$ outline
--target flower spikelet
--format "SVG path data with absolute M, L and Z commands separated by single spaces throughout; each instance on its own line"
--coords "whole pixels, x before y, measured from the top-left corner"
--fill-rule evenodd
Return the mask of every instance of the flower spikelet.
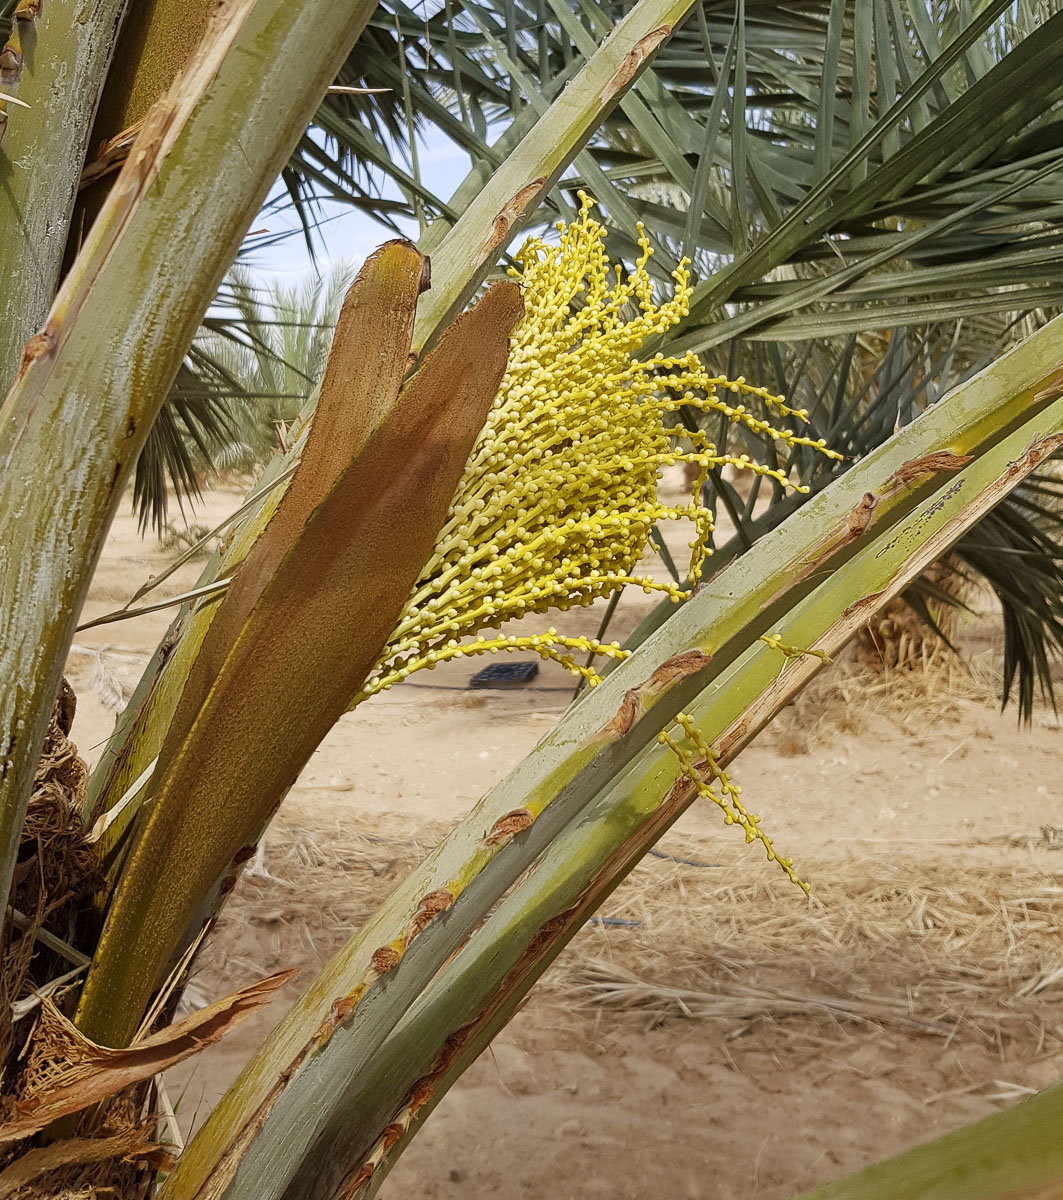
M 794 872 L 792 859 L 780 857 L 774 849 L 773 840 L 760 829 L 758 817 L 745 808 L 740 798 L 741 787 L 732 781 L 690 717 L 682 711 L 676 715 L 675 722 L 686 736 L 679 740 L 664 730 L 658 736 L 658 742 L 669 747 L 680 762 L 683 774 L 694 786 L 699 796 L 716 804 L 723 811 L 725 824 L 738 826 L 743 830 L 747 844 L 758 840 L 765 850 L 768 860 L 777 863 L 793 883 L 797 884 L 807 895 L 810 889 Z M 685 743 L 692 745 L 698 756 L 697 760 Z M 719 788 L 719 795 L 714 789 L 714 785 Z
M 725 463 L 788 482 L 781 470 L 720 452 L 699 431 L 688 431 L 675 416 L 682 406 L 719 414 L 782 443 L 824 446 L 757 417 L 743 401 L 753 397 L 784 419 L 806 417 L 766 390 L 709 375 L 695 356 L 638 358 L 642 343 L 674 326 L 687 312 L 692 289 L 685 260 L 673 271 L 674 294 L 658 303 L 647 267 L 652 250 L 640 226 L 640 257 L 626 277 L 607 260 L 604 229 L 591 215 L 593 200 L 583 195 L 579 217 L 561 230 L 556 247 L 531 237 L 517 255 L 512 273 L 522 284 L 526 315 L 513 334 L 506 374 L 437 542 L 382 657 L 358 699 L 404 679 L 414 671 L 462 655 L 496 651 L 532 651 L 596 682 L 598 674 L 576 662 L 576 655 L 626 656 L 620 646 L 548 631 L 528 636 L 488 637 L 481 633 L 528 614 L 587 605 L 630 584 L 679 602 L 690 590 L 638 569 L 656 523 L 683 520 L 691 525 L 689 586 L 700 578 L 712 521 L 699 496 L 710 469 Z M 680 463 L 694 464 L 689 501 L 677 505 L 664 502 L 657 493 L 661 470 Z
M 823 651 L 814 649 L 794 646 L 783 642 L 779 633 L 762 635 L 758 640 L 781 653 L 788 659 L 797 659 L 803 657 L 815 657 L 828 664 L 833 661 L 830 656 Z

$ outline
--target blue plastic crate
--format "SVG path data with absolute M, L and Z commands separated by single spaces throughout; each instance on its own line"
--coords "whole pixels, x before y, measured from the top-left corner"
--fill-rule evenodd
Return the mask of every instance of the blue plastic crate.
M 478 672 L 470 679 L 469 687 L 475 689 L 501 689 L 518 687 L 528 683 L 538 675 L 540 665 L 535 661 L 525 661 L 493 664 Z

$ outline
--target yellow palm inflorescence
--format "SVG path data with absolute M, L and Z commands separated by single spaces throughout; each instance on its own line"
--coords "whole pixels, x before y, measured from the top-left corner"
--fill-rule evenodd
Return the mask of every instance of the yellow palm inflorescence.
M 699 498 L 710 468 L 727 464 L 788 482 L 780 470 L 718 451 L 703 435 L 673 422 L 681 406 L 718 413 L 787 445 L 825 446 L 756 417 L 740 400 L 752 396 L 783 417 L 806 418 L 764 389 L 708 375 L 696 356 L 637 358 L 644 341 L 669 329 L 686 314 L 692 289 L 685 261 L 674 271 L 675 291 L 659 305 L 646 267 L 652 251 L 640 227 L 641 256 L 626 279 L 607 261 L 604 227 L 590 216 L 594 201 L 584 195 L 578 220 L 564 226 L 557 247 L 531 237 L 516 256 L 526 312 L 513 337 L 506 374 L 431 557 L 417 582 L 382 657 L 357 700 L 404 680 L 412 673 L 462 655 L 519 650 L 554 659 L 596 684 L 598 674 L 575 661 L 574 653 L 627 656 L 618 644 L 548 631 L 520 636 L 483 634 L 524 615 L 587 605 L 628 585 L 665 593 L 678 603 L 690 590 L 638 570 L 656 523 L 684 519 L 692 525 L 690 587 L 699 580 L 713 519 Z M 683 463 L 697 467 L 687 504 L 669 505 L 657 493 L 662 468 Z
M 462 656 L 501 651 L 535 652 L 596 684 L 601 679 L 593 667 L 576 662 L 575 654 L 627 657 L 619 643 L 562 634 L 556 629 L 521 635 L 488 632 L 525 615 L 588 605 L 629 585 L 666 593 L 674 603 L 685 599 L 700 577 L 713 520 L 700 495 L 710 469 L 727 464 L 793 486 L 779 468 L 717 450 L 701 432 L 677 423 L 675 414 L 683 407 L 720 415 L 787 446 L 805 445 L 837 458 L 825 445 L 756 416 L 742 400 L 750 397 L 783 419 L 808 417 L 763 388 L 710 375 L 696 356 L 638 358 L 644 341 L 668 330 L 687 314 L 692 290 L 685 260 L 673 271 L 674 293 L 658 305 L 647 266 L 652 251 L 641 226 L 637 234 L 642 254 L 627 277 L 606 258 L 604 227 L 591 216 L 593 201 L 581 193 L 581 211 L 572 225 L 561 224 L 557 247 L 531 237 L 516 256 L 526 313 L 512 336 L 506 373 L 434 549 L 377 664 L 355 704 L 425 668 Z M 660 734 L 701 796 L 712 800 L 798 884 L 790 861 L 779 856 L 690 719 L 681 712 L 672 733 Z M 689 521 L 692 536 L 687 588 L 653 577 L 639 566 L 656 523 Z M 693 464 L 689 501 L 675 506 L 664 501 L 657 490 L 664 467 Z M 800 653 L 773 636 L 762 639 L 788 656 Z

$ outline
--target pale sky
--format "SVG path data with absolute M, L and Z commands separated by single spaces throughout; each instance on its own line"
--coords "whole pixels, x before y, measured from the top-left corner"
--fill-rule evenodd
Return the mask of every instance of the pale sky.
M 323 223 L 315 246 L 319 269 L 325 273 L 331 262 L 345 259 L 359 266 L 374 249 L 394 235 L 363 212 L 338 202 L 327 202 L 321 205 Z M 265 280 L 294 284 L 313 267 L 295 210 L 288 208 L 281 212 L 262 216 L 252 225 L 253 230 L 272 233 L 291 229 L 291 236 L 272 246 L 245 257 L 243 261 Z M 448 199 L 470 170 L 471 164 L 467 153 L 436 130 L 429 130 L 426 138 L 418 137 L 419 162 L 423 181 L 437 195 Z M 416 241 L 419 232 L 415 221 L 400 221 L 403 233 Z

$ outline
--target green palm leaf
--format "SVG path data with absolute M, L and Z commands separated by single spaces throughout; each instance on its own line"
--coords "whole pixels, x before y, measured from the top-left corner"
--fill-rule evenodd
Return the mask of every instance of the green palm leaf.
M 811 402 L 815 429 L 854 460 L 1063 301 L 1063 81 L 1052 65 L 1063 52 L 1062 5 L 996 0 L 976 14 L 925 0 L 876 0 L 857 6 L 826 0 L 793 7 L 752 0 L 740 5 L 707 0 L 682 26 L 545 201 L 544 213 L 569 214 L 573 189 L 588 186 L 616 221 L 611 252 L 630 259 L 636 247 L 622 230 L 641 217 L 654 236 L 654 267 L 663 275 L 685 253 L 703 278 L 689 316 L 658 348 L 666 352 L 695 348 L 735 372 L 763 379 L 768 365 L 780 388 Z M 324 200 L 350 202 L 393 230 L 398 216 L 430 220 L 429 248 L 478 194 L 493 166 L 563 88 L 579 59 L 630 6 L 623 0 L 589 3 L 479 3 L 425 17 L 396 0 L 388 0 L 344 66 L 337 82 L 392 89 L 384 96 L 328 95 L 285 170 L 286 193 L 272 202 L 295 204 L 308 239 L 326 236 L 317 219 Z M 1050 610 L 1032 589 L 1021 604 L 1000 588 L 1010 680 L 1016 681 L 1020 713 L 1027 716 L 1036 684 L 1051 687 L 1046 655 L 1056 642 Z M 1008 577 L 1015 554 L 1037 557 L 1030 588 L 1060 579 L 1057 565 L 1015 520 L 988 537 L 971 568 L 987 579 Z M 435 196 L 410 150 L 414 129 L 435 129 L 469 154 L 475 166 L 451 198 Z M 792 511 L 797 502 L 774 488 L 768 515 L 752 516 L 765 484 L 745 501 L 717 477 L 712 497 L 736 522 L 739 549 Z M 853 348 L 867 330 L 893 328 L 894 337 L 867 387 L 851 378 Z M 816 491 L 837 473 L 837 467 L 798 452 L 792 465 Z M 219 411 L 238 404 L 207 371 L 199 375 Z M 945 351 L 960 320 L 960 343 Z

